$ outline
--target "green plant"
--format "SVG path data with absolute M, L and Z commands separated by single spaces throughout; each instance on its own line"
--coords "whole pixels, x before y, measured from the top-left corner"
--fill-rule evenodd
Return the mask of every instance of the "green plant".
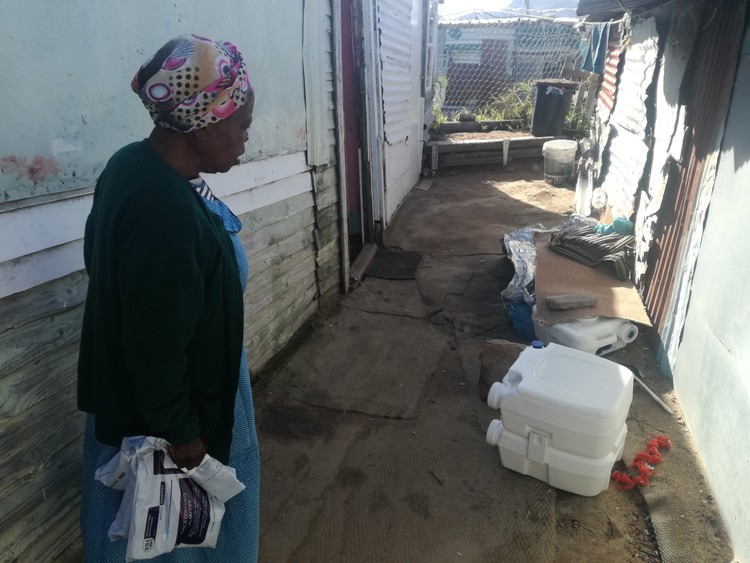
M 448 83 L 446 75 L 439 75 L 435 78 L 434 91 L 435 92 L 432 104 L 432 111 L 434 118 L 432 125 L 433 130 L 437 128 L 443 123 L 449 121 L 449 116 L 443 112 L 443 104 Z
M 564 122 L 564 128 L 573 134 L 574 137 L 579 138 L 587 137 L 590 135 L 591 119 L 587 118 L 584 107 L 576 107 L 571 105 Z
M 446 116 L 442 109 L 440 105 L 435 102 L 432 107 L 432 111 L 434 118 L 432 127 L 435 128 L 440 125 L 448 121 L 448 116 Z
M 535 86 L 532 80 L 527 82 L 515 83 L 502 93 L 494 94 L 488 103 L 483 106 L 477 113 L 477 121 L 488 121 L 517 120 L 521 121 L 522 127 L 526 128 L 530 123 L 533 112 L 534 103 L 533 98 Z

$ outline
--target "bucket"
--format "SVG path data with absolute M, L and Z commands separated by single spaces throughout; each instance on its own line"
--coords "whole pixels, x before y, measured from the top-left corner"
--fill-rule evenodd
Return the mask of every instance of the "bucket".
M 556 185 L 564 184 L 572 179 L 574 175 L 575 165 L 575 158 L 577 150 L 577 142 L 572 140 L 553 140 L 544 143 L 542 150 L 544 158 L 544 176 L 546 181 L 551 184 Z

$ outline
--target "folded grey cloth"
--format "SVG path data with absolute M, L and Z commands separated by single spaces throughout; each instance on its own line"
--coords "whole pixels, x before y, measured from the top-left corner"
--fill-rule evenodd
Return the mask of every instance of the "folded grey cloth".
M 596 233 L 592 226 L 580 226 L 552 233 L 548 246 L 552 251 L 591 267 L 606 263 L 612 266 L 617 278 L 624 281 L 629 279 L 634 263 L 634 237 L 630 235 L 622 236 L 616 233 L 604 235 Z

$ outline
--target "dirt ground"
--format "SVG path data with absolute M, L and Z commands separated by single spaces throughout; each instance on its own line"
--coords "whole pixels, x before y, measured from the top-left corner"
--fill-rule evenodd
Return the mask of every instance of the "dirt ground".
M 580 497 L 503 468 L 496 450 L 483 443 L 487 424 L 499 415 L 478 398 L 479 354 L 490 337 L 517 341 L 498 295 L 514 275 L 511 263 L 500 253 L 502 234 L 530 224 L 559 225 L 573 210 L 573 186 L 554 187 L 543 181 L 541 161 L 497 167 L 444 170 L 409 195 L 386 233 L 385 246 L 426 254 L 417 280 L 397 281 L 368 278 L 344 300 L 341 307 L 318 320 L 289 357 L 261 377 L 256 395 L 259 436 L 264 454 L 261 544 L 262 562 L 327 561 L 498 561 L 589 562 L 612 561 L 731 561 L 733 555 L 668 379 L 659 374 L 648 330 L 643 327 L 637 341 L 607 358 L 639 367 L 645 383 L 676 412 L 671 416 L 637 385 L 628 419 L 629 431 L 620 471 L 656 435 L 668 434 L 673 442 L 647 488 L 621 492 L 614 484 L 594 498 Z

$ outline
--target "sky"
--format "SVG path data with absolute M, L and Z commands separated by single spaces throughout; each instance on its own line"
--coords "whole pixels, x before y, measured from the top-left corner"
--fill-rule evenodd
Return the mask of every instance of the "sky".
M 506 7 L 511 3 L 511 0 L 444 0 L 443 4 L 439 5 L 439 15 L 445 16 L 459 15 L 463 13 L 475 10 L 480 10 L 491 11 Z
M 499 11 L 514 4 L 517 10 L 522 10 L 524 5 L 523 0 L 445 0 L 439 7 L 439 16 L 444 19 L 448 19 L 460 16 L 469 12 L 480 11 L 486 11 L 488 12 Z M 538 12 L 541 10 L 563 10 L 567 12 L 573 11 L 574 16 L 578 0 L 529 0 L 529 8 Z

